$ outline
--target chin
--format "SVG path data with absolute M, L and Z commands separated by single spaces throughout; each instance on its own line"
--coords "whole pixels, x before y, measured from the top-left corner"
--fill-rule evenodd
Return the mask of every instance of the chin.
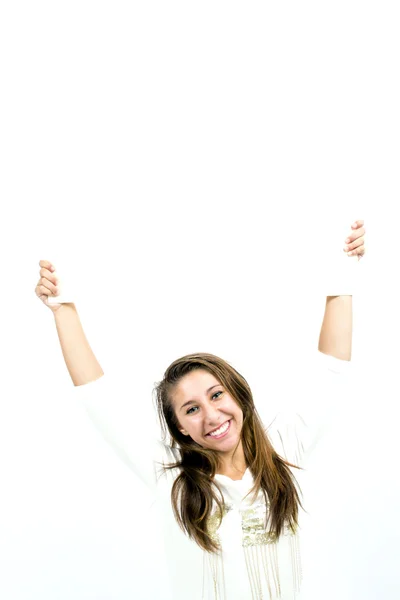
M 207 447 L 216 451 L 225 452 L 229 452 L 234 450 L 239 445 L 240 441 L 240 436 L 230 436 L 229 439 L 219 441 L 212 442 L 207 445 Z

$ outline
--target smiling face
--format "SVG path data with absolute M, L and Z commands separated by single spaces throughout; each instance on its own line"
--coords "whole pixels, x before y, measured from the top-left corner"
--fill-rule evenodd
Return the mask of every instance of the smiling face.
M 211 449 L 223 453 L 232 453 L 241 442 L 241 431 L 243 423 L 243 415 L 242 410 L 222 384 L 209 372 L 203 369 L 197 369 L 185 375 L 178 383 L 173 393 L 172 402 L 175 414 L 179 423 L 179 428 L 182 433 L 189 436 L 202 447 Z

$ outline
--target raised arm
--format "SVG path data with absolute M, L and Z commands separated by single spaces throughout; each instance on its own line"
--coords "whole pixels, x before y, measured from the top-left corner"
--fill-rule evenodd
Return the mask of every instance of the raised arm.
M 74 304 L 61 304 L 59 309 L 54 314 L 56 327 L 63 355 L 68 371 L 75 386 L 83 385 L 98 379 L 105 374 L 91 348 L 83 330 L 78 313 Z
M 326 300 L 325 312 L 320 332 L 318 348 L 320 352 L 342 360 L 351 361 L 352 339 L 352 292 L 350 288 L 344 292 L 349 295 L 328 296 Z M 364 244 L 365 229 L 363 220 L 358 220 L 352 226 L 352 232 L 346 240 L 344 250 L 352 260 L 357 256 L 358 260 L 363 256 L 365 251 Z
M 97 428 L 123 461 L 127 464 L 151 490 L 155 490 L 157 475 L 157 462 L 173 462 L 177 459 L 166 446 L 158 440 L 159 434 L 156 430 L 156 419 L 149 400 L 139 398 L 138 386 L 133 384 L 130 379 L 105 375 L 87 340 L 75 305 L 71 303 L 50 304 L 47 299 L 57 297 L 59 292 L 53 266 L 47 261 L 41 260 L 40 278 L 35 290 L 36 294 L 53 313 L 64 360 L 75 387 L 74 396 L 79 399 Z
M 324 316 L 319 337 L 318 352 L 314 359 L 299 369 L 293 369 L 289 379 L 289 395 L 291 400 L 286 411 L 279 413 L 271 424 L 268 432 L 275 448 L 291 462 L 304 466 L 318 444 L 334 421 L 346 410 L 346 388 L 351 356 L 352 338 L 352 296 L 357 268 L 353 268 L 354 263 L 347 263 L 344 256 L 344 262 L 339 260 L 338 268 L 328 269 L 324 284 L 331 292 L 340 291 L 340 295 L 327 296 Z M 353 231 L 346 240 L 345 252 L 349 254 L 349 260 L 356 260 L 364 255 L 364 221 L 357 221 L 352 227 Z M 347 265 L 352 268 L 346 270 Z
M 39 263 L 40 269 L 40 278 L 35 289 L 36 294 L 53 313 L 63 356 L 69 373 L 75 386 L 80 386 L 100 378 L 104 373 L 91 348 L 85 335 L 75 304 L 71 303 L 55 304 L 49 304 L 49 299 L 57 296 L 59 292 L 58 281 L 54 266 L 48 261 L 42 259 Z
M 352 296 L 328 296 L 326 300 L 325 311 L 319 338 L 318 350 L 323 353 L 339 359 L 349 361 L 351 360 L 352 340 Z

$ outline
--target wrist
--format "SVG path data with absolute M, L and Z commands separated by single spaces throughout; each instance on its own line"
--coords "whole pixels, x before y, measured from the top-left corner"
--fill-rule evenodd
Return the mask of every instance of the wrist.
M 63 303 L 58 306 L 54 308 L 50 306 L 50 307 L 53 312 L 53 313 L 55 320 L 62 318 L 66 314 L 71 314 L 71 312 L 76 312 L 76 307 L 74 303 Z

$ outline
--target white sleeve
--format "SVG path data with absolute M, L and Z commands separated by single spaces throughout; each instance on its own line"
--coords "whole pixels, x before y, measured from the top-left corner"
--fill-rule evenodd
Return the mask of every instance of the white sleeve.
M 327 430 L 339 415 L 345 411 L 351 371 L 351 363 L 317 351 L 310 359 L 300 356 L 290 368 L 286 378 L 282 383 L 282 392 L 286 397 L 282 399 L 283 411 L 278 414 L 267 430 L 276 449 L 291 462 L 298 464 L 305 463 L 309 455 Z M 324 259 L 324 267 L 318 278 L 318 285 L 324 296 L 353 295 L 359 291 L 362 281 L 358 256 L 349 257 L 343 251 L 338 232 L 337 243 L 332 245 L 332 250 Z
M 276 451 L 290 462 L 302 466 L 306 463 L 309 456 L 325 433 L 346 408 L 346 391 L 351 372 L 351 362 L 343 360 L 318 352 L 306 367 L 301 362 L 301 368 L 294 367 L 289 378 L 291 387 L 286 389 L 291 398 L 285 399 L 285 408 L 278 413 L 267 429 L 270 439 Z
M 157 427 L 155 411 L 152 409 L 151 396 L 148 401 L 135 397 L 135 391 L 129 391 L 130 386 L 126 382 L 116 381 L 104 375 L 95 381 L 74 388 L 74 392 L 77 399 L 84 407 L 95 426 L 120 457 L 153 492 L 157 483 L 161 463 L 168 464 L 176 461 L 176 457 L 172 450 L 160 440 L 161 434 Z

